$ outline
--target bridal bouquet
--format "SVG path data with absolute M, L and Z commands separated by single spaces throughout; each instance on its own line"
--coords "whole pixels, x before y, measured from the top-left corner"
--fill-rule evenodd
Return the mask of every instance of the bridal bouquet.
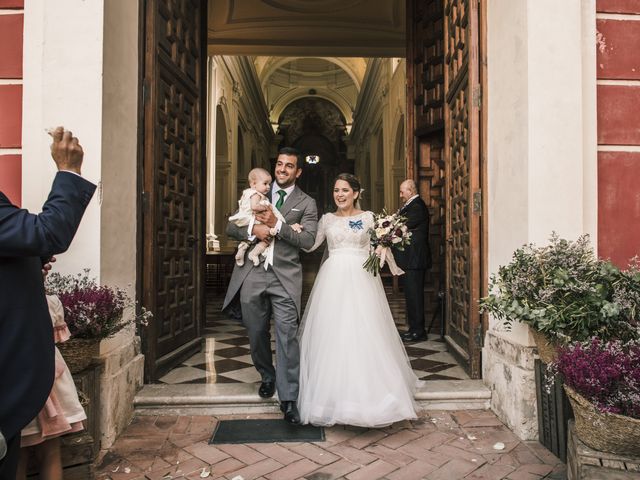
M 388 262 L 392 275 L 401 275 L 405 272 L 397 266 L 392 252 L 391 247 L 401 250 L 410 243 L 411 232 L 409 232 L 406 223 L 406 218 L 397 213 L 389 215 L 384 211 L 378 214 L 374 214 L 374 225 L 369 230 L 370 237 L 371 253 L 363 265 L 363 268 L 375 276 L 379 273 L 382 267 Z

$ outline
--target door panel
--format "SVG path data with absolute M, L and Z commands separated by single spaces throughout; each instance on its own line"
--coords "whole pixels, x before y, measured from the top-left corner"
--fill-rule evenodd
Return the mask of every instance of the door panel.
M 482 329 L 478 307 L 481 283 L 480 256 L 481 252 L 480 221 L 482 206 L 480 187 L 480 103 L 478 2 L 474 0 L 444 0 L 445 67 L 444 71 L 445 127 L 444 137 L 446 219 L 446 271 L 447 299 L 446 318 L 447 340 L 453 352 L 458 354 L 472 378 L 479 378 L 481 373 L 480 361 Z
M 144 107 L 144 130 L 143 189 L 143 229 L 142 292 L 143 304 L 155 314 L 143 337 L 146 357 L 145 376 L 147 381 L 155 380 L 187 355 L 199 347 L 200 328 L 204 317 L 204 261 L 204 190 L 201 183 L 204 178 L 204 118 L 206 49 L 206 1 L 192 0 L 147 0 L 145 4 L 145 54 L 143 91 Z
M 418 191 L 429 207 L 431 218 L 429 237 L 432 259 L 432 266 L 427 275 L 425 285 L 425 313 L 428 324 L 434 315 L 438 315 L 434 322 L 436 326 L 442 311 L 437 311 L 440 293 L 445 291 L 445 214 L 444 113 L 444 9 L 442 0 L 412 0 L 408 3 L 407 94 L 407 130 L 408 178 L 414 178 L 418 185 Z

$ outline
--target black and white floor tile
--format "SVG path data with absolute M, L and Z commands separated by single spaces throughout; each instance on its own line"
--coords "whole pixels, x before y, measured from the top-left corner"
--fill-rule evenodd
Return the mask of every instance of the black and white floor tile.
M 199 383 L 203 384 L 220 383 L 254 383 L 260 381 L 260 377 L 253 365 L 250 354 L 249 344 L 245 329 L 242 324 L 229 319 L 220 312 L 220 295 L 210 295 L 207 307 L 207 324 L 203 337 L 203 346 L 202 351 L 192 356 L 160 379 L 160 383 L 171 384 Z M 422 380 L 463 380 L 469 378 L 465 372 L 456 362 L 453 356 L 448 352 L 445 344 L 438 334 L 431 333 L 427 341 L 406 345 L 405 347 L 415 373 Z M 389 286 L 386 292 L 394 318 L 400 329 L 404 322 L 404 300 L 402 295 L 394 294 Z M 272 340 L 272 351 L 275 351 L 275 345 Z

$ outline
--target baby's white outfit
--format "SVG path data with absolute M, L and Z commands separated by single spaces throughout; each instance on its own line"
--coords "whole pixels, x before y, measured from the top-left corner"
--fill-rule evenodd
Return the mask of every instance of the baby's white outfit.
M 229 221 L 240 227 L 248 227 L 248 226 L 255 215 L 251 207 L 251 197 L 256 194 L 260 195 L 262 198 L 260 204 L 267 206 L 272 210 L 277 219 L 286 224 L 286 222 L 282 214 L 265 196 L 265 195 L 252 188 L 248 188 L 243 191 L 240 199 L 238 202 L 239 207 L 238 212 L 229 218 Z M 265 258 L 264 265 L 265 271 L 268 267 L 268 266 L 273 264 L 273 254 L 275 242 L 275 238 L 273 238 L 270 243 L 269 247 L 263 252 Z M 259 224 L 258 220 L 254 220 L 254 224 Z

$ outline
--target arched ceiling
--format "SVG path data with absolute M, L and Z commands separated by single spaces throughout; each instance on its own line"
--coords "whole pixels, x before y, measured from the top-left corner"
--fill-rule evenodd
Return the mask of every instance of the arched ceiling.
M 325 99 L 336 105 L 350 126 L 352 122 L 353 114 L 367 64 L 367 59 L 362 58 L 316 57 L 254 57 L 254 63 L 269 111 L 271 124 L 275 125 L 286 107 L 297 100 L 306 97 L 315 97 Z
M 293 61 L 302 60 L 286 68 L 301 68 L 311 74 L 315 71 L 323 72 L 329 68 L 324 62 L 317 62 L 314 60 L 322 60 L 332 63 L 338 68 L 342 69 L 353 81 L 357 85 L 359 89 L 363 81 L 367 65 L 368 59 L 359 57 L 287 57 L 260 56 L 254 58 L 254 63 L 259 77 L 262 83 L 268 78 L 277 70 Z
M 345 119 L 341 117 L 341 112 L 330 102 L 317 98 L 311 98 L 307 97 L 291 103 L 283 112 L 279 119 L 280 133 L 284 138 L 284 144 L 293 145 L 303 136 L 321 136 L 337 147 L 345 133 Z

